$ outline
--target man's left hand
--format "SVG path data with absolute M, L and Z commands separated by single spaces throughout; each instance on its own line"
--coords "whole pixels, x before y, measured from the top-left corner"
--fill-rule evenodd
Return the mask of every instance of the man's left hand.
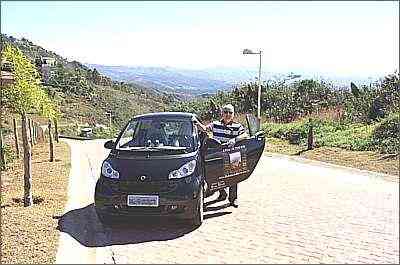
M 231 139 L 227 142 L 227 146 L 229 147 L 233 147 L 234 146 L 236 142 L 234 138 L 232 139 Z

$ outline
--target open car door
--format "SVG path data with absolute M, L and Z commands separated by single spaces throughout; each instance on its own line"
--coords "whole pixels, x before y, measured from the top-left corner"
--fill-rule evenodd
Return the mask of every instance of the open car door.
M 246 116 L 250 137 L 237 142 L 233 147 L 228 147 L 211 138 L 207 139 L 205 144 L 204 167 L 205 178 L 208 188 L 208 193 L 227 187 L 231 186 L 247 179 L 253 172 L 260 158 L 265 146 L 265 138 L 263 133 L 260 129 L 260 124 L 257 118 L 251 114 L 247 114 Z

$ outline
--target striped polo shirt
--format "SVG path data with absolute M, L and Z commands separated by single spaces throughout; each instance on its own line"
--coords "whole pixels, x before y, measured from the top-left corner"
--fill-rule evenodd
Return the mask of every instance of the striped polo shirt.
M 211 127 L 213 135 L 213 138 L 218 140 L 222 142 L 222 143 L 226 142 L 231 139 L 236 137 L 241 134 L 245 133 L 245 129 L 241 124 L 236 122 L 232 122 L 228 124 L 224 124 L 221 119 L 221 121 L 213 121 L 209 126 Z

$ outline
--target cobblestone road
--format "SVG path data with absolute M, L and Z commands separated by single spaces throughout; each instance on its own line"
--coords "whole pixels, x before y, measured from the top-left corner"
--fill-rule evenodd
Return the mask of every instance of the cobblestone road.
M 264 155 L 252 176 L 246 181 L 239 184 L 239 208 L 225 207 L 224 202 L 212 203 L 216 195 L 206 199 L 205 223 L 195 230 L 171 220 L 158 220 L 144 223 L 136 222 L 126 227 L 105 228 L 98 222 L 91 205 L 66 213 L 73 217 L 70 227 L 64 231 L 77 241 L 79 246 L 91 252 L 95 249 L 95 263 L 102 263 L 399 263 L 399 183 L 389 182 L 369 174 L 340 168 L 323 166 L 313 163 L 301 163 L 282 157 Z M 89 147 L 81 150 L 88 153 Z M 63 263 L 69 259 L 62 259 Z

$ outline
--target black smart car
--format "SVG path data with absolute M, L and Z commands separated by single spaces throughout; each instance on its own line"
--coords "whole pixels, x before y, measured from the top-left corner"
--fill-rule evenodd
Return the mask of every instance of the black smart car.
M 104 144 L 105 148 L 111 149 L 109 156 L 103 161 L 100 177 L 96 183 L 95 196 L 95 209 L 100 221 L 106 224 L 110 224 L 116 216 L 173 216 L 187 219 L 193 226 L 200 226 L 203 220 L 203 205 L 204 197 L 209 196 L 216 191 L 247 179 L 253 171 L 264 149 L 265 139 L 259 128 L 258 120 L 252 115 L 247 115 L 250 137 L 238 142 L 232 147 L 228 147 L 211 138 L 205 133 L 198 130 L 194 122 L 196 118 L 195 114 L 176 112 L 164 112 L 162 113 L 153 113 L 136 116 L 128 122 L 115 141 L 110 140 Z

